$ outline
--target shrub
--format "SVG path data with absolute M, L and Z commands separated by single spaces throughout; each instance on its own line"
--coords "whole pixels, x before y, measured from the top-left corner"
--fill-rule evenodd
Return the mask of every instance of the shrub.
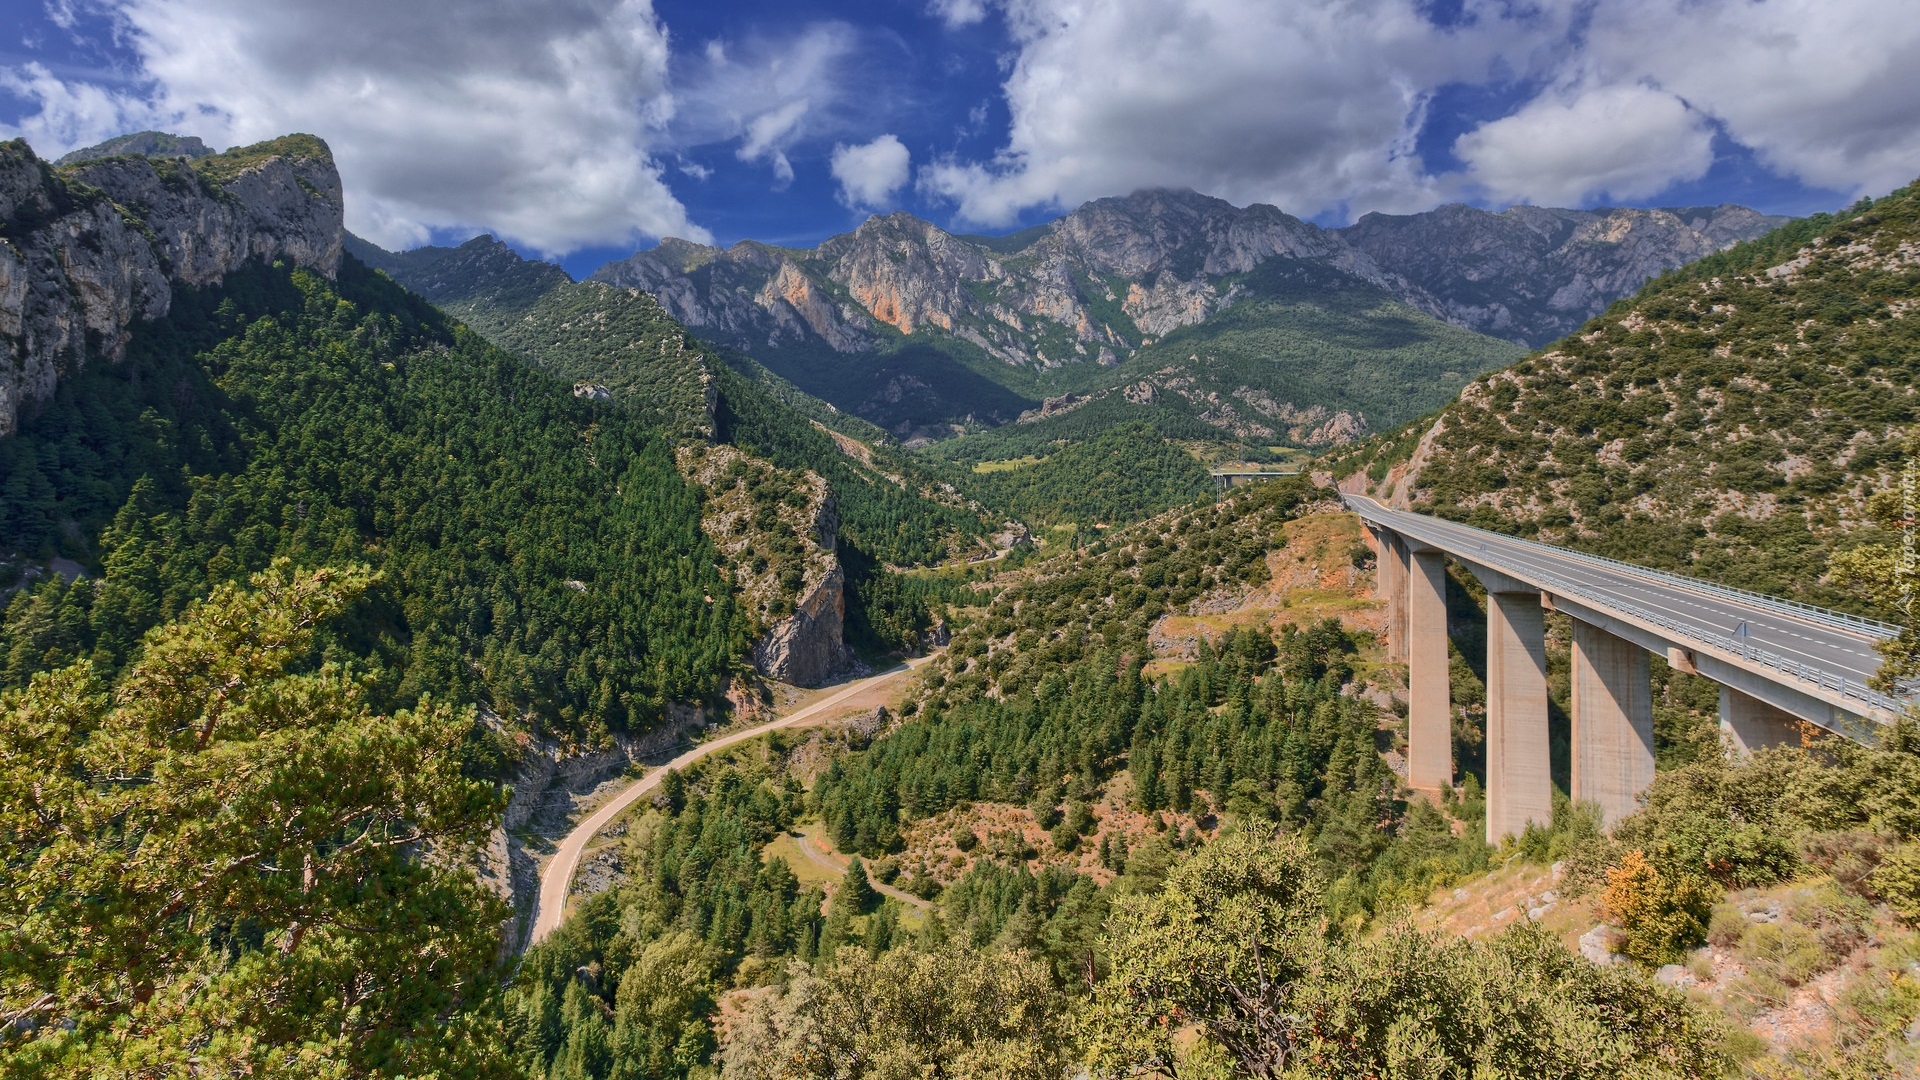
M 1909 841 L 1892 849 L 1867 879 L 1873 888 L 1902 919 L 1913 925 L 1920 926 L 1920 842 Z
M 1623 953 L 1649 966 L 1674 962 L 1705 939 L 1713 898 L 1708 883 L 1692 875 L 1670 871 L 1664 873 L 1638 849 L 1626 851 L 1619 864 L 1608 871 L 1603 903 L 1611 918 L 1619 924 L 1625 938 Z

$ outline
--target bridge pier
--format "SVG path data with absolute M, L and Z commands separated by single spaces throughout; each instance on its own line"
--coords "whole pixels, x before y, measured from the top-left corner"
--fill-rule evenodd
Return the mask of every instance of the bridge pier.
M 1451 785 L 1453 777 L 1451 729 L 1450 674 L 1447 627 L 1445 554 L 1437 550 L 1415 545 L 1401 537 L 1401 547 L 1407 552 L 1404 620 L 1408 630 L 1406 635 L 1409 695 L 1409 785 L 1417 789 L 1437 790 Z
M 1377 581 L 1380 593 L 1386 602 L 1386 641 L 1387 660 L 1391 663 L 1405 663 L 1408 658 L 1407 584 L 1408 570 L 1408 551 L 1405 543 L 1399 535 L 1390 531 L 1382 530 L 1377 533 L 1379 544 Z
M 1775 746 L 1798 746 L 1802 744 L 1801 723 L 1796 717 L 1774 706 L 1722 684 L 1720 695 L 1719 714 L 1722 737 L 1738 757 L 1744 758 L 1759 749 Z
M 1573 623 L 1572 662 L 1572 748 L 1571 797 L 1574 802 L 1593 802 L 1599 805 L 1607 829 L 1637 808 L 1638 796 L 1650 786 L 1654 775 L 1653 733 L 1649 654 L 1639 646 L 1577 619 Z
M 1492 845 L 1524 831 L 1528 824 L 1551 825 L 1552 799 L 1544 614 L 1538 590 L 1488 593 L 1487 711 L 1487 801 L 1486 840 Z

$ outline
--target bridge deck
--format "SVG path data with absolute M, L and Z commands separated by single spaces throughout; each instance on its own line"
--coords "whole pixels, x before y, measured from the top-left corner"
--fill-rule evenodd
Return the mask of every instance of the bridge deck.
M 1872 708 L 1895 711 L 1906 703 L 1867 688 L 1882 659 L 1875 646 L 1892 630 L 1878 624 L 1758 596 L 1686 582 L 1667 575 L 1409 512 L 1388 509 L 1370 498 L 1348 495 L 1346 501 L 1364 519 L 1468 561 L 1477 561 L 1549 593 L 1565 595 L 1663 626 L 1677 635 L 1676 641 L 1688 638 L 1805 680 L 1814 681 Z

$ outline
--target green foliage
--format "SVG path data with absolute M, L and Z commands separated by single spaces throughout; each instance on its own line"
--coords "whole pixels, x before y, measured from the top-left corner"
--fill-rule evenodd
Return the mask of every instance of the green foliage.
M 1037 464 L 1008 470 L 954 475 L 955 485 L 983 503 L 1030 524 L 1093 523 L 1121 524 L 1139 520 L 1171 507 L 1205 497 L 1213 488 L 1205 466 L 1146 424 L 1133 424 L 1104 432 L 1084 442 L 1068 443 Z
M 1208 589 L 1263 573 L 1265 551 L 1314 491 L 1303 482 L 1274 482 L 1237 492 L 1220 505 L 1120 530 L 1090 555 L 1047 563 L 1027 581 L 1004 592 L 955 639 L 928 681 L 935 688 L 913 716 L 860 754 L 834 761 L 816 784 L 812 800 L 837 848 L 877 856 L 900 848 L 900 826 L 969 802 L 1032 803 L 1043 827 L 1060 826 L 1059 846 L 1076 845 L 1081 828 L 1052 816 L 1063 799 L 1084 800 L 1125 768 L 1138 810 L 1194 811 L 1200 797 L 1229 818 L 1285 823 L 1306 830 L 1329 876 L 1338 882 L 1333 905 L 1342 920 L 1413 902 L 1439 885 L 1484 867 L 1487 849 L 1474 837 L 1456 838 L 1440 814 L 1395 800 L 1393 777 L 1377 754 L 1372 706 L 1341 690 L 1351 677 L 1354 642 L 1333 621 L 1285 630 L 1277 641 L 1259 632 L 1236 633 L 1203 646 L 1200 662 L 1160 679 L 1142 678 L 1148 624 Z
M 1908 842 L 1895 847 L 1871 873 L 1870 884 L 1892 909 L 1910 924 L 1920 926 L 1920 843 Z
M 1113 429 L 1144 425 L 1164 439 L 1216 443 L 1226 439 L 1228 434 L 1184 411 L 1155 404 L 1137 404 L 1114 392 L 1064 412 L 1038 419 L 996 427 L 945 440 L 921 452 L 932 460 L 969 465 L 1048 456 L 1060 447 L 1095 440 Z M 970 473 L 947 473 L 963 485 Z
M 1355 943 L 1330 933 L 1311 859 L 1296 838 L 1271 841 L 1250 831 L 1211 844 L 1175 872 L 1162 893 L 1119 900 L 1114 921 L 1114 973 L 1101 985 L 1087 1029 L 1093 1059 L 1105 1068 L 1163 1069 L 1177 1061 L 1172 1035 L 1191 1023 L 1232 1059 L 1241 1075 L 1304 1077 L 1511 1075 L 1681 1077 L 1716 1075 L 1727 1066 L 1718 1026 L 1680 995 L 1629 972 L 1590 965 L 1543 931 L 1520 926 L 1486 943 L 1421 934 L 1403 926 Z
M 643 818 L 631 829 L 626 849 L 627 883 L 596 896 L 549 938 L 527 952 L 507 1002 L 517 1056 L 531 1072 L 599 1080 L 612 1076 L 682 1077 L 708 1060 L 714 1044 L 710 1016 L 719 976 L 737 971 L 750 956 L 757 965 L 779 957 L 813 957 L 822 946 L 824 896 L 818 888 L 803 889 L 783 859 L 761 860 L 760 850 L 792 822 L 798 793 L 776 789 L 762 769 L 707 762 L 695 766 L 663 812 Z M 590 1030 L 599 1020 L 568 1020 L 563 1014 L 577 996 L 582 1017 L 613 1013 L 604 1053 L 575 1051 L 583 1025 Z
M 843 952 L 835 962 L 814 972 L 799 971 L 783 989 L 748 1000 L 725 1051 L 724 1080 L 889 1080 L 896 1077 L 938 1076 L 960 1080 L 1056 1080 L 1068 1071 L 1073 1008 L 1053 986 L 1044 965 L 1017 953 L 984 953 L 954 946 L 928 951 L 893 950 L 872 958 L 858 951 Z
M 1920 323 L 1901 314 L 1920 294 L 1920 266 L 1896 255 L 1920 237 L 1920 188 L 1906 188 L 1837 216 L 1808 219 L 1658 280 L 1546 352 L 1473 384 L 1440 418 L 1433 454 L 1418 474 L 1416 509 L 1719 582 L 1892 618 L 1885 596 L 1861 595 L 1827 574 L 1830 559 L 1855 547 L 1887 543 L 1886 532 L 1857 526 L 1861 492 L 1901 465 L 1908 430 L 1920 417 L 1906 388 L 1920 380 Z
M 1690 950 L 1704 942 L 1714 897 L 1703 876 L 1670 869 L 1664 873 L 1637 850 L 1628 850 L 1616 865 L 1606 870 L 1607 886 L 1601 901 L 1609 916 L 1619 924 L 1625 936 L 1623 954 L 1651 966 L 1677 962 Z
M 295 573 L 282 559 L 242 589 L 226 584 L 146 636 L 138 659 L 109 683 L 88 660 L 36 676 L 27 688 L 0 695 L 0 1009 L 11 1021 L 0 1037 L 0 1073 L 11 1076 L 155 1075 L 178 1072 L 370 1075 L 503 1074 L 498 1036 L 474 1009 L 490 1000 L 503 908 L 462 862 L 496 822 L 504 800 L 490 787 L 463 777 L 462 742 L 473 718 L 431 701 L 389 715 L 371 705 L 364 675 L 332 662 L 301 675 L 323 626 L 359 601 L 376 579 L 363 567 Z
M 867 868 L 860 857 L 856 855 L 851 860 L 834 899 L 837 904 L 844 905 L 850 913 L 863 915 L 869 913 L 877 904 L 880 898 L 869 880 Z
M 1902 741 L 1907 721 L 1888 734 L 1880 748 L 1865 748 L 1838 739 L 1822 741 L 1815 749 L 1773 748 L 1756 753 L 1749 762 L 1734 765 L 1718 754 L 1656 775 L 1642 809 L 1617 824 L 1612 837 L 1621 851 L 1640 849 L 1664 873 L 1705 875 L 1732 887 L 1767 885 L 1790 877 L 1806 866 L 1802 851 L 1820 835 L 1853 831 L 1877 833 L 1897 840 L 1920 835 L 1920 755 Z
M 1196 379 L 1194 389 L 1229 395 L 1242 386 L 1264 391 L 1303 410 L 1316 405 L 1361 415 L 1376 429 L 1392 428 L 1443 404 L 1476 375 L 1509 364 L 1525 353 L 1522 347 L 1445 324 L 1398 301 L 1383 290 L 1337 271 L 1285 259 L 1273 259 L 1222 286 L 1240 285 L 1248 294 L 1200 324 L 1179 328 L 1114 370 L 1108 381 L 1118 386 L 1172 367 Z M 1243 408 L 1249 420 L 1263 420 L 1255 409 Z
M 431 691 L 576 736 L 655 721 L 667 701 L 710 697 L 744 651 L 744 631 L 698 524 L 698 508 L 657 437 L 619 411 L 592 404 L 447 323 L 436 312 L 349 261 L 336 285 L 301 271 L 258 268 L 235 273 L 223 289 L 180 294 L 168 318 L 137 333 L 124 365 L 98 365 L 61 387 L 53 405 L 0 447 L 10 482 L 0 492 L 0 518 L 27 551 L 66 548 L 104 567 L 93 582 L 15 595 L 0 635 L 10 678 L 85 655 L 109 670 L 126 661 L 138 634 L 212 588 L 286 555 L 305 562 L 365 558 L 386 575 L 370 610 L 322 640 L 330 655 L 373 655 L 386 693 L 403 703 Z

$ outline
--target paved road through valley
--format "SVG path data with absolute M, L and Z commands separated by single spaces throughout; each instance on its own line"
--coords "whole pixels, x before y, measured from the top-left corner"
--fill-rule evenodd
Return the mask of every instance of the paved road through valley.
M 831 696 L 784 717 L 701 744 L 672 759 L 665 767 L 655 768 L 617 794 L 566 835 L 542 873 L 529 946 L 536 944 L 558 927 L 564 916 L 572 879 L 591 839 L 660 783 L 669 770 L 684 768 L 707 755 L 777 729 L 792 726 L 816 717 L 852 697 L 904 675 L 933 658 L 922 657 L 867 678 L 855 681 Z

